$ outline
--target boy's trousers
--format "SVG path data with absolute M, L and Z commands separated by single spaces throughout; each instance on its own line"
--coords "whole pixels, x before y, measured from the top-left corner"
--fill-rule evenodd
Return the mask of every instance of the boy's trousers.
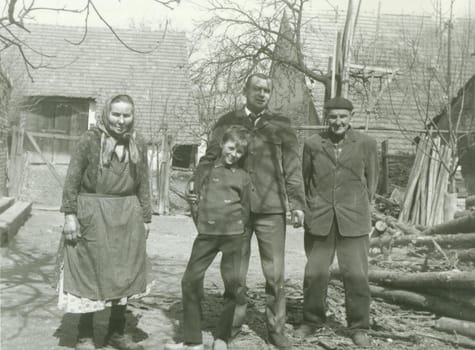
M 354 237 L 342 237 L 339 232 L 336 217 L 335 217 L 328 236 L 318 236 L 305 232 L 304 241 L 304 246 L 307 258 L 305 269 L 303 292 L 304 292 L 303 315 L 304 323 L 317 325 L 325 321 L 327 289 L 330 275 L 329 269 L 336 252 L 340 271 L 344 283 L 346 315 L 349 329 L 369 329 L 370 292 L 368 278 L 369 235 Z
M 205 273 L 208 268 L 218 253 L 222 251 L 221 265 L 220 263 L 221 274 L 224 284 L 224 307 L 217 325 L 215 337 L 227 341 L 230 339 L 233 319 L 236 303 L 245 304 L 245 290 L 240 284 L 240 269 L 242 249 L 243 235 L 211 235 L 199 234 L 196 238 L 193 245 L 191 255 L 186 270 L 182 279 L 182 299 L 184 314 L 183 320 L 184 336 L 184 342 L 190 344 L 202 344 L 201 321 L 202 316 L 201 301 L 203 294 L 203 285 Z

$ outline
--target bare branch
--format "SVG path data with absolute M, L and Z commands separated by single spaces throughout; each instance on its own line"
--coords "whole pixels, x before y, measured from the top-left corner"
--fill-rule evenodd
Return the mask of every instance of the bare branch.
M 119 42 L 124 46 L 131 51 L 138 53 L 145 54 L 153 52 L 155 49 L 144 51 L 135 49 L 122 40 L 122 38 L 117 34 L 115 30 L 101 14 L 96 7 L 93 1 L 92 0 L 88 0 L 88 5 L 90 5 L 93 9 L 96 14 L 99 18 L 107 27 Z

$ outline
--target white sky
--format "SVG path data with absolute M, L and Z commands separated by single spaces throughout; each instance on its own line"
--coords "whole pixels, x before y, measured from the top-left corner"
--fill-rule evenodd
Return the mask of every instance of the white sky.
M 205 3 L 205 0 L 182 0 L 179 6 L 172 11 L 151 0 L 94 0 L 96 5 L 110 24 L 116 27 L 129 27 L 133 24 L 138 27 L 144 26 L 155 29 L 163 28 L 167 19 L 173 29 L 189 31 L 193 28 L 193 21 L 202 18 L 207 15 L 200 8 L 198 4 Z M 408 14 L 434 14 L 434 5 L 437 1 L 441 1 L 443 10 L 448 11 L 450 0 L 381 0 L 381 13 Z M 75 25 L 79 26 L 83 24 L 83 16 L 51 12 L 38 12 L 35 17 L 37 22 L 42 23 L 68 25 Z M 470 17 L 475 18 L 475 5 L 472 0 L 455 0 L 454 13 L 456 17 Z M 344 10 L 347 6 L 347 0 L 311 0 L 311 7 L 315 10 L 327 10 L 331 9 L 330 3 Z M 62 7 L 66 4 L 81 4 L 85 1 L 71 0 L 36 0 L 37 4 L 53 7 Z M 362 0 L 361 11 L 376 13 L 378 6 L 378 0 Z M 103 26 L 95 16 L 91 16 L 89 24 L 93 26 Z

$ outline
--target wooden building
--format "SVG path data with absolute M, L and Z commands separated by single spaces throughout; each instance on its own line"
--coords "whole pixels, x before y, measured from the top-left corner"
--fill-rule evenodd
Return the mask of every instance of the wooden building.
M 441 23 L 446 20 L 429 16 L 364 13 L 359 15 L 350 52 L 349 96 L 355 107 L 355 114 L 352 121 L 353 126 L 364 129 L 380 143 L 385 140 L 389 140 L 389 153 L 394 154 L 412 154 L 415 150 L 413 139 L 423 131 L 433 116 L 438 114 L 445 102 L 439 77 L 445 78 L 447 46 L 447 31 L 441 30 Z M 343 31 L 345 20 L 345 11 L 316 12 L 308 7 L 302 20 L 301 39 L 302 51 L 306 66 L 312 70 L 330 74 L 330 59 L 334 54 L 337 31 Z M 290 96 L 290 102 L 277 95 L 270 105 L 289 104 L 291 108 L 286 112 L 290 116 L 294 116 L 294 125 L 319 124 L 322 120 L 324 96 L 324 88 L 321 83 L 313 82 L 294 69 L 277 64 L 273 66 L 272 76 L 280 88 L 284 87 L 294 94 L 285 93 Z M 451 49 L 454 92 L 463 85 L 475 71 L 475 58 L 469 55 L 475 51 L 475 43 L 468 34 L 475 32 L 475 20 L 468 18 L 455 18 L 453 22 Z M 277 40 L 276 53 L 287 59 L 296 58 L 295 45 L 291 45 L 283 37 Z M 279 31 L 286 34 L 293 29 L 288 18 L 284 14 Z M 302 105 L 305 110 L 305 115 L 302 119 Z M 309 103 L 309 95 L 314 103 Z
M 181 168 L 194 167 L 197 146 L 200 142 L 199 120 L 197 111 L 192 99 L 186 35 L 182 32 L 135 30 L 116 30 L 117 34 L 123 42 L 119 41 L 108 28 L 88 28 L 86 37 L 83 27 L 40 25 L 29 25 L 30 34 L 23 31 L 19 34 L 25 42 L 25 51 L 31 63 L 39 68 L 27 70 L 14 46 L 2 54 L 2 63 L 12 80 L 14 98 L 22 101 L 18 115 L 10 118 L 17 127 L 28 132 L 23 145 L 28 154 L 28 164 L 43 164 L 47 161 L 55 167 L 60 176 L 64 176 L 67 164 L 76 139 L 94 123 L 101 112 L 104 102 L 112 95 L 123 93 L 128 94 L 134 99 L 136 106 L 136 127 L 150 145 L 152 167 L 158 163 L 153 156 L 160 153 L 164 138 L 174 151 L 172 164 Z M 37 183 L 26 184 L 29 193 L 35 201 L 51 188 Z M 38 169 L 39 173 L 52 178 L 50 173 Z M 55 189 L 55 204 L 59 194 Z M 31 142 L 30 137 L 36 141 L 37 147 Z

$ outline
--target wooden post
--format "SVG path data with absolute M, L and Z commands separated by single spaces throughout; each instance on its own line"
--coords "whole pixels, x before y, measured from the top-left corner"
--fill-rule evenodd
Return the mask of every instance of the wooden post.
M 168 135 L 168 131 L 165 129 L 162 136 L 161 149 L 160 153 L 161 155 L 159 163 L 158 176 L 158 214 L 163 215 L 169 214 L 169 186 L 171 167 L 172 147 L 172 139 L 171 135 Z
M 24 129 L 21 127 L 15 127 L 15 125 L 12 129 L 12 139 L 11 144 L 10 163 L 8 168 L 9 172 L 8 177 L 9 178 L 8 195 L 17 199 L 20 194 L 22 183 L 24 167 L 23 152 L 23 139 Z
M 389 191 L 389 165 L 388 156 L 389 142 L 388 140 L 384 140 L 381 145 L 382 168 L 381 175 L 381 183 L 380 190 L 381 194 L 387 194 Z

